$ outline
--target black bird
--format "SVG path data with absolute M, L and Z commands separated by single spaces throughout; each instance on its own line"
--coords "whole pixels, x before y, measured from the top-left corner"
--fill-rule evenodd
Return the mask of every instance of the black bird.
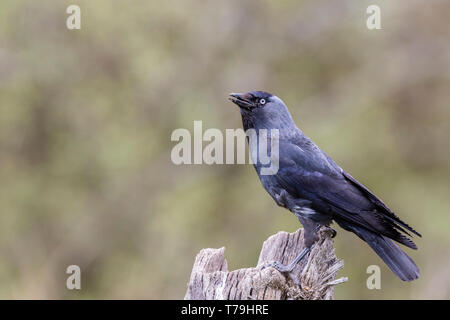
M 394 241 L 416 250 L 416 244 L 406 236 L 411 236 L 407 231 L 422 236 L 398 217 L 377 197 L 368 189 L 341 168 L 300 130 L 296 126 L 285 104 L 280 98 L 263 91 L 252 91 L 245 94 L 231 93 L 229 99 L 240 107 L 244 130 L 255 129 L 258 135 L 261 128 L 266 130 L 279 129 L 279 158 L 278 171 L 271 175 L 261 174 L 262 164 L 255 161 L 254 165 L 263 186 L 279 206 L 286 208 L 295 214 L 303 226 L 305 233 L 305 248 L 290 265 L 285 266 L 277 262 L 272 265 L 282 272 L 291 272 L 297 263 L 309 253 L 311 247 L 318 239 L 317 231 L 322 226 L 328 226 L 334 221 L 345 230 L 353 232 L 370 246 L 399 278 L 405 281 L 410 281 L 419 278 L 419 269 L 413 261 Z

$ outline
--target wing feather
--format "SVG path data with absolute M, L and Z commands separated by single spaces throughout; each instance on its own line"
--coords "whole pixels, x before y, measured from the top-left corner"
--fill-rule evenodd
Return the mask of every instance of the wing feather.
M 288 192 L 291 196 L 311 201 L 313 209 L 330 216 L 338 222 L 343 220 L 388 237 L 411 248 L 417 248 L 413 241 L 399 232 L 403 232 L 408 235 L 404 228 L 420 236 L 420 234 L 401 220 L 377 197 L 350 175 L 337 166 L 325 153 L 317 154 L 317 150 L 306 155 L 305 148 L 296 148 L 287 144 L 283 146 L 285 151 L 280 161 L 280 169 L 275 177 L 277 184 Z M 324 163 L 324 159 L 329 161 Z

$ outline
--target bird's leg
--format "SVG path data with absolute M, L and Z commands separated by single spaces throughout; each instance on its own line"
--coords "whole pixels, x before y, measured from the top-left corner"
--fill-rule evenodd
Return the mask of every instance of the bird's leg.
M 304 248 L 294 260 L 288 265 L 284 265 L 277 261 L 274 262 L 269 264 L 268 266 L 274 267 L 276 269 L 280 272 L 285 273 L 290 273 L 301 260 L 310 252 L 310 248 Z
M 272 267 L 282 273 L 287 273 L 292 280 L 297 285 L 301 288 L 301 285 L 298 279 L 292 273 L 293 270 L 298 263 L 309 253 L 311 249 L 307 247 L 305 247 L 299 254 L 289 265 L 285 265 L 279 262 L 280 261 L 275 261 L 264 266 L 263 265 L 263 269 L 267 267 Z

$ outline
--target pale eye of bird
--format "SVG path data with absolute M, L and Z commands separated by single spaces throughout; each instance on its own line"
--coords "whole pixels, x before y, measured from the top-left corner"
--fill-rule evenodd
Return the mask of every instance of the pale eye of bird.
M 266 103 L 266 100 L 264 99 L 260 99 L 259 102 L 262 106 L 263 105 Z

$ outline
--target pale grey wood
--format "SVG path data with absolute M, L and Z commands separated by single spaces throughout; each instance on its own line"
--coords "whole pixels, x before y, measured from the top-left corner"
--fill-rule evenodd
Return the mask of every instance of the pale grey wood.
M 292 280 L 271 267 L 263 268 L 263 266 L 273 261 L 279 261 L 285 264 L 289 264 L 303 248 L 303 228 L 293 233 L 280 232 L 268 238 L 264 243 L 259 257 L 257 266 L 253 268 L 245 268 L 232 271 L 228 271 L 227 262 L 224 255 L 225 251 L 224 247 L 217 249 L 202 249 L 196 257 L 185 297 L 188 300 L 211 300 L 215 299 L 238 300 L 254 299 L 259 300 L 312 299 L 333 299 L 335 285 L 347 281 L 345 277 L 336 280 L 336 273 L 343 268 L 343 261 L 336 258 L 334 251 L 333 242 L 328 231 L 324 227 L 319 231 L 320 239 L 313 247 L 309 256 L 299 263 L 292 273 L 300 280 L 302 289 L 295 285 Z

